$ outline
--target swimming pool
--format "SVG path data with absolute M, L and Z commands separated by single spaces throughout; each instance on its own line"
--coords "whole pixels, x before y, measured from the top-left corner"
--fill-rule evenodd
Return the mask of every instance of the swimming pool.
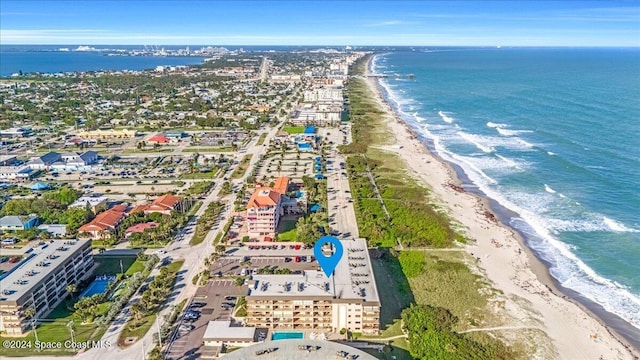
M 96 279 L 81 293 L 80 298 L 89 297 L 94 296 L 92 295 L 100 294 L 104 293 L 107 289 L 112 280 L 100 280 Z
M 273 332 L 272 335 L 272 340 L 296 339 L 303 339 L 304 337 L 304 333 L 302 332 Z

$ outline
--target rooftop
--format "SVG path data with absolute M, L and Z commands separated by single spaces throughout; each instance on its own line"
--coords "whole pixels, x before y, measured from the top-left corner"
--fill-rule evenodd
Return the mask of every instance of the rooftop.
M 248 339 L 253 340 L 256 331 L 255 327 L 232 326 L 230 321 L 209 321 L 205 332 L 203 338 L 204 341 L 211 340 L 229 340 Z
M 37 247 L 27 252 L 20 263 L 0 280 L 0 289 L 2 289 L 2 293 L 0 293 L 0 302 L 11 301 L 17 301 L 25 292 L 38 283 L 46 276 L 50 274 L 71 255 L 77 250 L 90 243 L 90 240 L 52 240 L 45 244 Z
M 320 297 L 322 296 L 332 298 L 334 293 L 332 281 L 326 277 L 321 271 L 306 271 L 302 274 L 278 275 L 253 275 L 254 284 L 249 286 L 249 292 L 248 296 L 293 296 L 297 297 L 304 296 Z
M 262 360 L 297 359 L 315 360 L 340 359 L 336 355 L 339 351 L 343 351 L 351 355 L 357 355 L 357 360 L 375 360 L 376 358 L 361 350 L 340 343 L 329 341 L 289 339 L 291 340 L 286 340 L 268 341 L 236 350 L 223 356 L 222 359 L 227 360 L 253 359 L 258 358 Z M 301 345 L 303 346 L 307 345 L 320 348 L 311 351 L 299 350 Z M 256 352 L 272 348 L 276 351 L 265 353 L 257 357 Z
M 252 195 L 247 205 L 247 208 L 264 207 L 269 206 L 273 206 L 277 205 L 281 194 L 268 187 L 262 187 L 256 189 Z
M 108 198 L 104 196 L 92 196 L 94 197 L 86 196 L 79 197 L 76 201 L 69 205 L 69 207 L 85 207 L 88 202 L 90 206 L 94 206 L 103 203 L 101 202 L 105 202 L 109 199 Z
M 290 179 L 287 177 L 278 177 L 275 182 L 273 189 L 275 191 L 281 194 L 286 194 L 286 193 Z
M 360 298 L 368 302 L 380 302 L 376 286 L 372 267 L 367 245 L 366 239 L 360 238 L 349 238 L 345 240 L 339 239 L 343 247 L 343 255 L 336 268 L 334 274 L 338 298 L 346 298 L 351 299 L 356 298 Z

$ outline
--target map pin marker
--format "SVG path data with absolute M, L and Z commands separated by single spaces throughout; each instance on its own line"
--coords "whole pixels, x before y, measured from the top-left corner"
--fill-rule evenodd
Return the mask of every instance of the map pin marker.
M 328 278 L 332 275 L 337 265 L 341 259 L 343 254 L 343 247 L 339 239 L 335 237 L 326 235 L 322 237 L 316 241 L 314 248 L 314 255 L 323 271 Z M 333 254 L 329 255 L 325 255 L 322 250 L 323 246 L 328 243 L 331 244 L 333 249 Z

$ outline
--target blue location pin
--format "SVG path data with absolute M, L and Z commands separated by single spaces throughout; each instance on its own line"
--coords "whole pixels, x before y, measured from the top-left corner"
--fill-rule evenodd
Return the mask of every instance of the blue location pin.
M 341 243 L 338 238 L 331 236 L 326 235 L 322 237 L 316 241 L 314 248 L 314 254 L 323 271 L 328 278 L 331 276 L 337 265 L 341 259 L 343 254 L 343 247 Z M 322 251 L 322 246 L 327 243 L 333 244 L 334 251 L 332 255 L 328 256 L 324 255 Z

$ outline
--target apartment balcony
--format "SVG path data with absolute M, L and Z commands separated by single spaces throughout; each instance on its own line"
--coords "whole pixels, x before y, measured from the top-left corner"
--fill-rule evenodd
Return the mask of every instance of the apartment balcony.
M 286 324 L 278 323 L 273 325 L 273 329 L 292 329 L 295 327 L 291 324 Z

